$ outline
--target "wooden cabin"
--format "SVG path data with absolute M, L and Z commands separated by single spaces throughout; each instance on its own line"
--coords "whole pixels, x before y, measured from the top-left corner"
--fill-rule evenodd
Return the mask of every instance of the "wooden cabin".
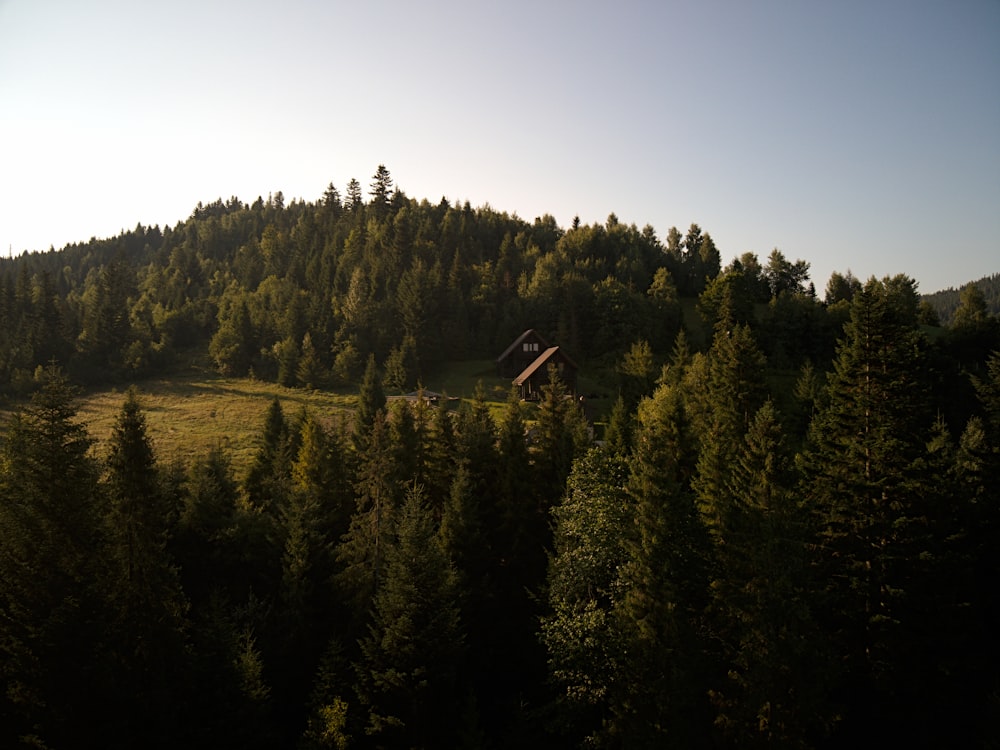
M 533 329 L 528 329 L 521 335 L 495 360 L 498 376 L 513 378 L 530 366 L 537 358 L 551 346 L 542 335 Z
M 548 348 L 536 357 L 514 380 L 520 396 L 523 400 L 534 401 L 541 399 L 541 388 L 550 382 L 550 366 L 554 371 L 566 386 L 569 393 L 574 393 L 576 389 L 577 364 L 557 346 Z

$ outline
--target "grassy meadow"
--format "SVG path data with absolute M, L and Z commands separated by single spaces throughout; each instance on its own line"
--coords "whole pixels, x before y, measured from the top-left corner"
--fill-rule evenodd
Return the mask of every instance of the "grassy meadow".
M 243 378 L 225 378 L 209 371 L 194 371 L 174 375 L 169 378 L 144 380 L 135 383 L 146 418 L 148 433 L 158 459 L 167 464 L 177 461 L 187 464 L 192 458 L 203 455 L 217 445 L 229 452 L 237 478 L 242 478 L 259 444 L 259 437 L 267 409 L 275 397 L 279 400 L 287 418 L 291 418 L 306 409 L 329 424 L 339 419 L 350 419 L 357 400 L 356 393 L 294 389 L 271 383 Z M 86 393 L 80 400 L 78 417 L 97 441 L 96 451 L 102 454 L 125 397 L 124 390 L 116 389 Z
M 329 426 L 340 420 L 350 421 L 357 403 L 358 385 L 341 389 L 311 390 L 284 387 L 274 383 L 247 378 L 224 377 L 201 363 L 157 377 L 145 379 L 108 389 L 83 392 L 78 403 L 78 420 L 84 424 L 95 441 L 94 451 L 102 456 L 130 385 L 136 388 L 146 417 L 148 433 L 159 461 L 165 465 L 177 462 L 185 464 L 219 445 L 229 454 L 237 478 L 242 480 L 258 447 L 266 412 L 273 399 L 279 399 L 287 419 L 293 419 L 305 410 Z M 511 386 L 510 379 L 497 377 L 492 359 L 449 362 L 427 378 L 424 388 L 450 396 L 449 408 L 457 409 L 462 400 L 471 400 L 481 382 L 492 415 L 497 422 L 501 421 Z M 581 392 L 592 394 L 606 389 L 582 376 L 578 386 Z M 610 399 L 602 398 L 593 403 L 599 420 L 610 406 Z M 6 414 L 17 406 L 9 403 L 8 408 L 0 409 L 0 423 L 6 421 Z M 386 388 L 386 396 L 399 394 Z M 530 420 L 532 406 L 524 416 Z
M 329 426 L 341 419 L 350 421 L 357 402 L 357 386 L 333 390 L 309 390 L 284 387 L 274 383 L 245 378 L 223 377 L 210 368 L 195 366 L 166 376 L 134 382 L 147 420 L 147 430 L 159 461 L 167 464 L 177 461 L 186 464 L 219 444 L 229 453 L 237 479 L 242 479 L 259 445 L 260 433 L 268 407 L 275 397 L 279 400 L 287 418 L 294 418 L 304 410 L 318 417 Z M 478 382 L 482 382 L 493 417 L 499 420 L 509 393 L 510 380 L 497 377 L 492 360 L 472 360 L 449 363 L 428 379 L 424 388 L 463 400 L 473 398 Z M 99 454 L 103 452 L 125 397 L 126 385 L 114 389 L 86 392 L 80 397 L 78 417 L 96 441 L 95 449 Z M 398 395 L 393 390 L 386 389 L 387 396 Z M 459 403 L 452 401 L 449 408 L 456 409 Z

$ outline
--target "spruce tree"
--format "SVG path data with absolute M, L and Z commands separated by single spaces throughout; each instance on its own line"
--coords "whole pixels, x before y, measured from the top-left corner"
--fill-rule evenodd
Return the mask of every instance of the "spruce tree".
M 109 658 L 113 661 L 114 678 L 125 720 L 117 725 L 115 735 L 107 738 L 108 746 L 170 747 L 177 743 L 186 685 L 187 601 L 181 589 L 178 572 L 166 549 L 171 512 L 161 481 L 136 390 L 130 388 L 111 435 L 104 488 L 108 498 L 106 522 L 108 543 L 108 599 L 115 614 L 109 629 Z
M 9 419 L 0 455 L 0 673 L 6 688 L 0 702 L 0 744 L 12 746 L 21 741 L 54 746 L 97 746 L 108 719 L 110 695 L 104 672 L 97 669 L 107 616 L 103 601 L 104 572 L 99 565 L 105 552 L 98 485 L 98 466 L 89 453 L 91 442 L 84 426 L 76 421 L 75 393 L 62 371 L 53 365 L 43 371 L 41 388 L 33 395 L 30 405 Z
M 356 450 L 359 454 L 363 452 L 366 446 L 365 439 L 372 427 L 376 412 L 386 409 L 386 400 L 379 376 L 374 354 L 370 354 L 360 387 L 358 405 L 356 410 L 353 431 L 353 442 Z
M 396 474 L 385 415 L 381 410 L 376 412 L 369 434 L 363 439 L 368 447 L 359 459 L 355 489 L 356 504 L 347 533 L 342 538 L 336 553 L 340 568 L 337 579 L 341 594 L 349 604 L 355 620 L 355 628 L 365 618 L 375 595 L 384 581 L 386 548 L 392 536 L 397 514 L 400 489 L 395 479 Z
M 272 401 L 266 414 L 261 439 L 261 443 L 246 477 L 244 485 L 248 497 L 252 504 L 275 518 L 288 495 L 290 466 L 292 458 L 289 427 L 279 400 L 276 396 Z
M 900 277 L 879 281 L 872 279 L 852 297 L 850 318 L 839 346 L 825 404 L 812 423 L 808 443 L 802 457 L 804 500 L 817 516 L 816 575 L 825 585 L 817 603 L 819 622 L 832 639 L 832 647 L 844 655 L 836 696 L 850 709 L 840 730 L 846 741 L 877 723 L 884 732 L 899 732 L 903 727 L 895 695 L 899 693 L 893 665 L 899 653 L 911 645 L 915 626 L 912 596 L 927 537 L 919 491 L 910 478 L 915 461 L 922 457 L 931 422 L 926 388 L 920 377 L 925 371 L 922 339 L 916 324 L 916 297 L 913 281 Z
M 728 741 L 754 746 L 804 747 L 825 734 L 834 713 L 825 698 L 828 657 L 809 608 L 811 585 L 808 570 L 808 518 L 793 493 L 795 478 L 777 414 L 770 400 L 755 415 L 734 461 L 734 467 L 726 488 L 728 513 L 725 544 L 716 548 L 712 586 L 712 632 L 722 647 L 726 678 L 710 691 L 718 713 L 715 722 Z
M 367 712 L 366 732 L 378 747 L 449 747 L 455 745 L 456 723 L 445 718 L 456 715 L 460 702 L 457 678 L 464 640 L 459 615 L 455 572 L 437 537 L 433 520 L 419 488 L 411 486 L 401 507 L 395 538 L 386 551 L 383 583 L 375 593 L 373 619 L 369 634 L 363 641 L 361 659 L 358 665 L 358 699 Z
M 708 540 L 690 489 L 691 459 L 687 453 L 690 440 L 679 390 L 663 385 L 649 398 L 640 403 L 634 452 L 631 460 L 629 486 L 634 512 L 634 527 L 628 537 L 628 560 L 623 569 L 624 595 L 615 609 L 623 635 L 628 679 L 615 686 L 609 700 L 610 717 L 605 726 L 606 741 L 615 745 L 628 746 L 669 743 L 694 748 L 707 740 L 704 730 L 710 720 L 707 700 L 710 672 L 706 657 L 705 611 L 708 601 Z

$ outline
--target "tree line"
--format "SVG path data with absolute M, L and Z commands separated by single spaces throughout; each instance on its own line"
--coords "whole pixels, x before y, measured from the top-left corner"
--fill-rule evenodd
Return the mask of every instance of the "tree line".
M 189 218 L 169 228 L 139 226 L 116 237 L 0 261 L 0 393 L 15 397 L 31 393 L 36 372 L 55 360 L 77 383 L 123 382 L 188 361 L 191 351 L 206 352 L 219 371 L 307 387 L 344 386 L 357 382 L 371 353 L 400 387 L 412 388 L 445 360 L 494 356 L 528 326 L 545 331 L 579 361 L 610 367 L 635 343 L 647 342 L 659 363 L 665 360 L 683 319 L 683 299 L 699 299 L 703 314 L 711 321 L 724 294 L 731 297 L 734 317 L 753 326 L 763 349 L 775 363 L 797 368 L 805 359 L 828 361 L 844 318 L 843 303 L 858 283 L 850 273 L 833 275 L 821 300 L 808 278 L 808 265 L 774 250 L 765 260 L 746 252 L 725 266 L 710 234 L 693 223 L 685 234 L 672 226 L 662 240 L 651 226 L 625 225 L 612 213 L 604 224 L 574 224 L 564 231 L 549 214 L 530 222 L 492 208 L 411 199 L 395 186 L 388 170 L 381 165 L 372 178 L 367 201 L 360 183 L 352 179 L 343 195 L 332 183 L 318 202 L 286 201 L 280 192 L 247 204 L 236 198 L 197 206 Z

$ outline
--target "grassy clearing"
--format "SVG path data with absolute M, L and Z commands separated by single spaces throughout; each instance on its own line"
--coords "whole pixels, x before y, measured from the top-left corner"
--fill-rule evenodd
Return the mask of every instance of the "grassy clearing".
M 244 378 L 226 378 L 206 367 L 195 366 L 166 376 L 134 382 L 146 417 L 148 433 L 159 461 L 164 464 L 178 462 L 185 465 L 219 445 L 229 453 L 237 478 L 243 478 L 257 449 L 267 409 L 274 398 L 278 399 L 287 418 L 293 418 L 305 409 L 329 425 L 340 419 L 350 420 L 357 403 L 357 389 L 307 391 Z M 428 378 L 425 388 L 469 401 L 481 381 L 492 414 L 497 420 L 501 416 L 510 388 L 510 380 L 497 377 L 492 360 L 472 360 L 445 364 Z M 94 450 L 102 456 L 125 398 L 125 387 L 85 393 L 78 403 L 78 418 L 97 442 Z
M 187 368 L 134 383 L 146 417 L 148 434 L 161 464 L 187 464 L 219 445 L 229 454 L 237 478 L 242 479 L 257 449 L 266 412 L 273 399 L 279 399 L 287 419 L 293 419 L 305 409 L 329 425 L 341 419 L 350 420 L 357 403 L 357 388 L 312 391 L 282 387 L 276 384 L 243 378 L 226 378 L 199 363 Z M 428 376 L 424 388 L 466 401 L 471 400 L 481 382 L 492 417 L 500 423 L 511 388 L 511 379 L 498 377 L 492 360 L 470 360 L 446 363 Z M 78 404 L 78 418 L 96 441 L 95 453 L 103 455 L 125 398 L 126 385 L 114 388 L 83 393 Z M 581 391 L 591 394 L 608 390 L 582 376 L 579 385 Z M 603 398 L 591 403 L 599 419 L 609 407 L 610 400 Z M 452 402 L 451 409 L 459 409 L 459 403 Z M 524 415 L 530 420 L 532 407 Z
M 274 398 L 278 399 L 287 417 L 292 418 L 305 409 L 329 424 L 340 418 L 349 418 L 356 404 L 356 393 L 290 389 L 275 384 L 246 379 L 224 378 L 209 371 L 178 373 L 168 379 L 145 380 L 135 384 L 146 416 L 148 433 L 159 460 L 165 463 L 178 461 L 185 465 L 219 445 L 229 453 L 237 476 L 242 477 L 249 465 L 256 449 L 267 409 Z M 121 389 L 84 394 L 79 406 L 79 418 L 98 442 L 97 453 L 102 454 L 125 397 Z

